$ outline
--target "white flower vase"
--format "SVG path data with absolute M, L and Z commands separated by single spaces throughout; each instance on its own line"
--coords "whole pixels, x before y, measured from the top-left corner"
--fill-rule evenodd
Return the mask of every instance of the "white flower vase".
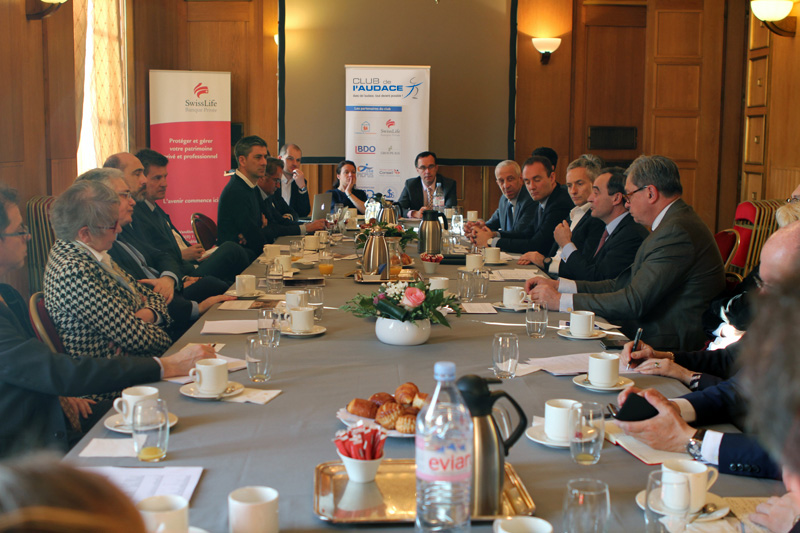
M 423 344 L 428 341 L 431 331 L 430 319 L 419 320 L 413 322 L 405 322 L 387 318 L 378 317 L 376 322 L 375 329 L 377 338 L 382 342 L 390 345 L 407 346 Z

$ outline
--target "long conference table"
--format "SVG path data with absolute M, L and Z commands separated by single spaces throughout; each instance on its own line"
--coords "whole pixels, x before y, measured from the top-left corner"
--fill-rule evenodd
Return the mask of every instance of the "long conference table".
M 473 314 L 449 315 L 451 328 L 435 325 L 428 343 L 419 346 L 403 347 L 381 344 L 375 337 L 374 320 L 360 318 L 336 309 L 356 294 L 377 291 L 377 285 L 359 284 L 343 275 L 357 268 L 354 260 L 338 260 L 324 288 L 323 336 L 311 338 L 282 338 L 272 364 L 272 377 L 267 383 L 250 383 L 246 370 L 231 373 L 230 379 L 254 388 L 283 391 L 266 406 L 191 399 L 178 393 L 179 385 L 163 381 L 155 385 L 180 422 L 171 430 L 167 460 L 150 465 L 131 458 L 82 458 L 77 455 L 92 438 L 131 438 L 111 432 L 99 422 L 66 458 L 78 466 L 121 466 L 125 467 L 198 466 L 205 468 L 190 503 L 190 524 L 213 533 L 228 531 L 227 495 L 236 488 L 251 485 L 271 486 L 279 491 L 280 526 L 282 531 L 326 531 L 353 527 L 324 522 L 315 515 L 313 501 L 315 466 L 338 459 L 331 439 L 343 426 L 334 414 L 354 397 L 365 398 L 379 391 L 393 392 L 397 386 L 410 380 L 429 393 L 434 389 L 433 364 L 441 360 L 455 361 L 458 375 L 471 374 L 490 376 L 493 334 L 506 331 L 519 334 L 521 361 L 534 357 L 601 351 L 600 341 L 571 341 L 558 337 L 551 327 L 543 340 L 526 337 L 524 313 Z M 555 531 L 561 531 L 563 499 L 567 481 L 574 478 L 597 478 L 607 483 L 612 496 L 608 532 L 643 531 L 643 514 L 634 501 L 635 495 L 646 487 L 648 473 L 659 467 L 645 465 L 620 447 L 605 443 L 599 464 L 584 467 L 573 462 L 568 449 L 552 449 L 533 442 L 523 436 L 512 448 L 506 460 L 513 465 L 536 504 L 536 515 L 552 522 Z M 492 388 L 504 390 L 519 402 L 530 420 L 535 416 L 544 416 L 544 402 L 555 397 L 585 401 L 616 402 L 616 393 L 595 393 L 572 384 L 572 377 L 555 377 L 542 371 L 508 380 Z M 200 335 L 204 320 L 256 319 L 255 311 L 228 311 L 215 308 L 206 313 L 168 353 L 190 342 L 225 343 L 222 354 L 243 359 L 247 335 Z M 722 475 L 710 491 L 721 496 L 766 496 L 784 493 L 781 482 Z M 655 388 L 671 398 L 688 392 L 676 379 L 632 374 L 636 386 Z M 414 439 L 387 438 L 384 457 L 414 459 Z M 491 282 L 487 302 L 502 301 L 502 287 L 521 283 Z M 449 277 L 454 288 L 458 266 L 440 265 L 437 274 Z M 264 276 L 264 267 L 256 261 L 245 273 Z M 343 254 L 352 251 L 352 243 L 346 242 L 332 249 Z M 549 323 L 554 326 L 567 315 L 550 312 Z M 491 523 L 473 523 L 474 531 L 491 531 Z M 415 243 L 407 247 L 421 271 Z M 358 527 L 365 531 L 386 529 L 377 524 Z M 298 276 L 315 275 L 316 270 L 303 270 Z

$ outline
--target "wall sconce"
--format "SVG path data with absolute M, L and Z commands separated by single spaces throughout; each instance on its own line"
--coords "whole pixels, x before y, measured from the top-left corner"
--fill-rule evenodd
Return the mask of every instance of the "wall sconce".
M 274 41 L 276 45 L 279 45 L 279 34 L 274 34 Z
M 561 43 L 561 38 L 532 38 L 533 45 L 541 54 L 540 60 L 543 65 L 548 64 L 551 54 L 558 49 Z
M 67 0 L 40 0 L 39 4 L 40 3 L 49 4 L 46 8 L 42 10 L 35 13 L 26 13 L 27 20 L 41 20 L 49 16 L 59 9 L 64 2 L 65 4 Z
M 794 37 L 796 29 L 796 17 L 788 17 L 794 6 L 793 0 L 751 0 L 750 5 L 753 15 L 764 23 L 768 30 L 780 36 Z

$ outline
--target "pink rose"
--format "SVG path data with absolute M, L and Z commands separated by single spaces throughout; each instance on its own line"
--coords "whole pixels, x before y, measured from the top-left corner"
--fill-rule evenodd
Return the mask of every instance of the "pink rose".
M 420 289 L 413 287 L 408 287 L 405 291 L 401 303 L 402 305 L 408 308 L 415 308 L 420 306 L 424 302 L 426 297 L 425 292 Z
M 386 294 L 384 293 L 379 293 L 373 300 L 373 305 L 377 305 L 379 301 L 386 298 Z

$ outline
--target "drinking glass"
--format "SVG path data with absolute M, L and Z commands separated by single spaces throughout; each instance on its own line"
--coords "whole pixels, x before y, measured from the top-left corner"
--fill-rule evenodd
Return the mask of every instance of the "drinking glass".
M 321 321 L 323 312 L 323 289 L 320 287 L 308 287 L 308 305 L 314 309 L 314 315 L 315 321 Z
M 169 416 L 166 401 L 162 399 L 141 400 L 134 406 L 132 418 L 132 435 L 135 454 L 140 461 L 147 462 L 158 462 L 165 458 L 167 451 L 169 436 Z
M 260 309 L 258 312 L 257 327 L 258 325 L 258 336 L 264 341 L 276 347 L 279 345 L 280 339 L 280 313 L 275 311 L 274 309 Z
M 249 378 L 253 382 L 265 382 L 269 380 L 271 375 L 271 352 L 275 347 L 266 340 L 258 336 L 248 336 L 247 343 L 246 361 Z
M 563 511 L 563 530 L 570 533 L 605 533 L 610 512 L 610 498 L 607 484 L 599 480 L 583 478 L 570 480 L 567 484 L 567 489 L 564 500 Z
M 274 294 L 280 293 L 283 288 L 283 269 L 280 263 L 276 261 L 266 265 L 266 275 L 267 293 Z
M 334 262 L 333 253 L 329 251 L 319 251 L 319 257 L 318 268 L 321 275 L 325 277 L 330 277 L 333 271 L 334 267 Z
M 537 338 L 543 338 L 545 335 L 548 322 L 548 312 L 546 304 L 533 302 L 526 310 L 526 329 L 528 337 Z
M 465 270 L 458 270 L 458 277 L 457 290 L 459 299 L 463 302 L 471 302 L 474 297 L 475 291 L 475 275 L 473 272 Z
M 473 271 L 475 275 L 475 298 L 484 299 L 488 297 L 488 293 L 490 282 L 490 277 L 491 271 L 487 268 L 478 268 Z
M 290 242 L 290 255 L 292 262 L 298 261 L 302 259 L 304 254 L 304 246 L 303 239 L 297 239 Z
M 685 531 L 689 522 L 691 499 L 691 485 L 687 476 L 676 472 L 665 472 L 657 469 L 649 474 L 645 500 L 645 520 L 647 533 L 679 533 Z
M 569 415 L 570 449 L 573 461 L 582 465 L 589 465 L 596 464 L 600 458 L 604 440 L 605 422 L 603 405 L 595 402 L 579 402 L 571 406 Z
M 511 333 L 498 333 L 494 335 L 493 346 L 493 370 L 496 377 L 502 379 L 510 379 L 515 377 L 516 370 L 519 359 L 519 352 L 518 335 Z

